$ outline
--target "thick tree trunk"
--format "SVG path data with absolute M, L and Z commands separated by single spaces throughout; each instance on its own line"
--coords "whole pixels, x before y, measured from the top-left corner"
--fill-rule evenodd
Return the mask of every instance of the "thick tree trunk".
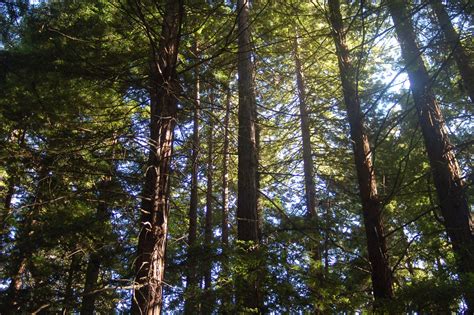
M 443 218 L 447 233 L 457 257 L 459 272 L 463 280 L 466 273 L 474 272 L 474 223 L 471 216 L 465 192 L 465 184 L 462 179 L 461 172 L 454 154 L 453 147 L 450 142 L 443 116 L 431 88 L 431 81 L 420 52 L 416 42 L 416 37 L 411 20 L 406 10 L 407 2 L 400 0 L 388 2 L 388 8 L 394 22 L 397 35 L 401 48 L 402 56 L 406 65 L 414 100 L 427 152 Z M 471 313 L 474 311 L 474 292 L 465 292 L 465 296 Z
M 185 314 L 195 314 L 199 308 L 199 304 L 197 300 L 198 286 L 198 280 L 196 267 L 197 243 L 196 245 L 197 231 L 197 219 L 198 197 L 198 159 L 200 142 L 199 133 L 200 98 L 200 82 L 198 69 L 193 74 L 195 74 L 194 100 L 193 123 L 192 151 L 191 160 L 191 191 L 190 196 L 189 219 L 188 244 L 188 251 L 187 255 L 188 265 L 187 272 L 186 297 L 184 310 Z M 198 58 L 198 44 L 196 40 L 194 49 L 194 53 Z
M 168 0 L 166 4 L 161 38 L 158 51 L 153 53 L 153 59 L 151 63 L 151 83 L 150 94 L 151 116 L 150 149 L 141 209 L 142 214 L 138 248 L 138 256 L 135 263 L 136 272 L 135 283 L 136 287 L 133 293 L 131 314 L 160 314 L 162 306 L 162 286 L 164 275 L 166 240 L 168 227 L 170 168 L 174 130 L 176 124 L 177 100 L 179 88 L 176 76 L 176 68 L 181 25 L 183 13 L 183 0 Z
M 337 53 L 345 105 L 346 105 L 354 154 L 359 188 L 363 211 L 364 222 L 367 240 L 369 260 L 371 265 L 371 273 L 373 292 L 376 302 L 385 299 L 389 299 L 393 297 L 392 286 L 392 275 L 390 271 L 383 225 L 381 215 L 381 204 L 377 191 L 375 174 L 373 166 L 369 141 L 364 124 L 364 118 L 361 110 L 356 83 L 356 71 L 351 62 L 349 51 L 345 41 L 345 32 L 342 21 L 339 0 L 329 0 L 330 18 Z
M 257 208 L 257 162 L 256 125 L 256 100 L 253 79 L 253 64 L 251 58 L 252 47 L 250 38 L 249 19 L 249 0 L 238 0 L 237 4 L 238 20 L 238 67 L 239 105 L 238 118 L 239 122 L 238 135 L 238 185 L 237 220 L 238 240 L 244 242 L 243 250 L 245 255 L 251 256 L 256 255 L 256 249 L 259 242 L 259 220 Z M 253 262 L 257 259 L 246 259 L 246 275 L 238 275 L 237 284 L 237 300 L 240 308 L 259 309 L 261 297 L 258 286 L 258 269 Z
M 446 41 L 452 52 L 453 57 L 458 67 L 462 79 L 463 85 L 467 92 L 472 102 L 474 103 L 474 69 L 464 48 L 461 43 L 459 36 L 455 30 L 449 17 L 441 1 L 439 0 L 430 0 L 430 4 L 434 11 Z

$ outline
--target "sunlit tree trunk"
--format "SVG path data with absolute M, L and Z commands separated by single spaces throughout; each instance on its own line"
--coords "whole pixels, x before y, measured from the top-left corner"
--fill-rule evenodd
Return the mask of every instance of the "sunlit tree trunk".
M 459 36 L 455 30 L 451 21 L 441 1 L 439 0 L 430 0 L 430 4 L 434 11 L 445 39 L 452 52 L 453 57 L 457 65 L 462 79 L 463 85 L 467 92 L 472 102 L 474 103 L 474 68 L 464 48 L 461 43 Z
M 356 70 L 351 62 L 349 50 L 346 44 L 346 39 L 342 19 L 339 0 L 329 0 L 330 19 L 334 41 L 336 48 L 345 103 L 350 127 L 350 132 L 353 148 L 360 196 L 362 203 L 363 216 L 367 242 L 368 254 L 371 267 L 371 273 L 373 292 L 376 302 L 393 297 L 392 286 L 392 274 L 390 270 L 381 212 L 382 205 L 379 199 L 370 145 L 364 124 L 364 118 L 361 108 L 357 90 L 356 77 Z
M 447 233 L 457 257 L 458 267 L 462 279 L 467 280 L 467 273 L 474 273 L 474 223 L 469 208 L 465 191 L 466 185 L 462 179 L 461 172 L 454 153 L 453 147 L 450 142 L 442 113 L 431 88 L 432 83 L 417 45 L 415 32 L 410 18 L 406 9 L 408 5 L 406 1 L 396 0 L 388 2 L 388 8 L 394 22 L 396 32 L 401 48 L 402 56 L 405 63 L 410 82 L 410 86 L 413 96 L 426 148 L 445 226 Z M 474 292 L 464 292 L 471 313 L 474 312 Z
M 161 39 L 157 51 L 153 50 L 153 59 L 151 63 L 151 74 L 150 100 L 151 110 L 150 149 L 146 172 L 146 176 L 141 209 L 142 217 L 138 245 L 138 256 L 135 263 L 136 272 L 135 279 L 135 288 L 132 299 L 131 314 L 160 314 L 162 306 L 162 291 L 164 274 L 166 241 L 168 227 L 170 168 L 174 131 L 176 122 L 178 87 L 176 68 L 182 18 L 184 9 L 182 0 L 168 0 L 165 8 Z

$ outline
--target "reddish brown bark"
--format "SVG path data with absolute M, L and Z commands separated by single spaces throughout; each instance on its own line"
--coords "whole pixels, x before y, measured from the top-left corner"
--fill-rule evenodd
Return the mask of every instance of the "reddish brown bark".
M 392 275 L 390 270 L 381 212 L 381 203 L 378 195 L 374 168 L 372 162 L 372 154 L 367 133 L 364 124 L 364 118 L 361 110 L 356 81 L 356 70 L 351 62 L 349 50 L 346 44 L 345 35 L 340 8 L 339 0 L 329 0 L 330 20 L 332 27 L 332 31 L 337 53 L 343 92 L 350 126 L 350 132 L 352 141 L 360 195 L 363 213 L 369 259 L 371 267 L 371 273 L 373 292 L 376 301 L 392 298 Z
M 457 257 L 458 267 L 462 279 L 466 278 L 464 274 L 474 272 L 474 223 L 471 216 L 465 192 L 465 186 L 448 134 L 444 119 L 441 110 L 431 89 L 431 81 L 420 52 L 416 42 L 416 37 L 411 20 L 406 9 L 407 5 L 406 1 L 397 0 L 388 2 L 388 9 L 392 17 L 410 82 L 410 86 L 413 96 L 428 156 L 446 231 Z M 474 311 L 474 292 L 465 292 L 465 297 L 471 313 Z
M 136 287 L 133 293 L 131 314 L 160 314 L 162 305 L 162 290 L 164 274 L 166 241 L 168 227 L 170 162 L 172 153 L 173 137 L 177 108 L 177 98 L 179 89 L 176 76 L 176 68 L 182 18 L 183 14 L 183 0 L 167 0 L 158 51 L 153 51 L 153 57 L 151 63 L 151 76 L 150 98 L 151 112 L 150 151 L 147 165 L 146 176 L 141 209 L 142 214 L 138 248 L 138 256 L 135 263 L 136 272 L 135 283 Z

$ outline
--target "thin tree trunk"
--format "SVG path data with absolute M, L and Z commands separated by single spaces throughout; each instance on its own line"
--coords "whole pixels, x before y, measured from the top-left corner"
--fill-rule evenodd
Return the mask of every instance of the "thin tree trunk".
M 71 261 L 66 284 L 64 298 L 64 305 L 62 311 L 63 315 L 69 314 L 73 310 L 75 302 L 74 299 L 74 291 L 73 287 L 75 278 L 77 274 L 80 270 L 80 262 L 81 260 L 79 254 L 73 254 Z
M 205 223 L 204 246 L 205 252 L 203 253 L 205 257 L 204 272 L 204 281 L 205 297 L 203 305 L 203 314 L 211 314 L 213 309 L 213 292 L 211 291 L 212 287 L 212 265 L 213 261 L 212 256 L 212 241 L 213 233 L 212 229 L 213 215 L 213 206 L 212 204 L 213 194 L 213 130 L 214 126 L 212 117 L 209 117 L 208 136 L 207 168 L 207 180 L 206 203 Z M 214 100 L 211 97 L 211 106 Z
M 38 182 L 35 196 L 32 202 L 31 210 L 26 215 L 24 223 L 20 228 L 17 237 L 17 257 L 12 257 L 13 265 L 13 273 L 9 287 L 6 305 L 7 305 L 7 314 L 11 313 L 15 314 L 21 310 L 21 304 L 19 300 L 20 295 L 20 291 L 23 285 L 22 275 L 27 271 L 28 260 L 35 251 L 40 246 L 36 231 L 39 223 L 37 219 L 38 219 L 41 209 L 41 204 L 44 199 L 44 193 L 49 184 L 49 178 L 48 174 L 49 168 L 49 157 L 44 157 L 40 162 L 38 177 Z
M 231 90 L 229 86 L 227 87 L 226 104 L 226 110 L 224 120 L 224 137 L 223 148 L 222 187 L 222 227 L 222 243 L 224 248 L 228 246 L 229 238 L 228 216 L 229 210 L 229 181 L 228 166 L 230 157 L 229 152 L 229 122 L 231 99 Z
M 176 68 L 182 18 L 184 10 L 182 0 L 167 0 L 158 51 L 153 51 L 153 59 L 151 63 L 151 86 L 150 90 L 151 120 L 150 142 L 151 142 L 141 209 L 142 215 L 138 246 L 138 256 L 135 263 L 136 272 L 135 281 L 136 288 L 133 293 L 131 314 L 160 314 L 162 306 L 162 291 L 164 275 L 166 240 L 168 227 L 170 168 L 170 162 L 172 153 L 174 130 L 176 122 L 178 87 Z
M 185 314 L 195 314 L 199 308 L 199 304 L 197 300 L 198 286 L 198 279 L 196 269 L 196 260 L 197 248 L 196 244 L 197 232 L 197 219 L 198 197 L 198 160 L 200 140 L 199 135 L 199 123 L 200 101 L 200 86 L 199 71 L 197 68 L 194 73 L 195 75 L 194 100 L 193 123 L 192 153 L 191 158 L 191 191 L 190 196 L 189 219 L 188 244 L 188 251 L 187 255 L 188 265 L 187 272 L 186 297 L 184 310 Z M 198 45 L 197 40 L 195 42 L 194 53 L 197 58 L 198 56 Z
M 460 170 L 451 144 L 448 135 L 444 119 L 440 108 L 431 89 L 431 81 L 420 52 L 416 42 L 416 37 L 411 20 L 406 10 L 407 5 L 405 1 L 398 0 L 388 2 L 388 8 L 393 20 L 400 45 L 403 59 L 405 63 L 416 108 L 427 152 L 443 218 L 447 233 L 457 257 L 458 268 L 462 279 L 466 279 L 469 272 L 474 272 L 474 223 L 471 216 L 465 192 L 466 185 L 462 179 Z M 470 312 L 474 312 L 474 292 L 465 292 L 465 296 Z
M 256 101 L 253 79 L 253 64 L 251 58 L 252 45 L 250 40 L 249 17 L 249 0 L 238 0 L 237 4 L 238 20 L 238 65 L 239 107 L 238 116 L 239 120 L 238 137 L 238 185 L 237 220 L 238 240 L 244 242 L 244 256 L 251 256 L 256 255 L 256 248 L 259 242 L 259 219 L 257 209 L 257 154 L 255 113 Z M 253 309 L 260 309 L 261 306 L 259 302 L 261 297 L 258 286 L 258 269 L 251 261 L 256 259 L 246 259 L 246 275 L 237 275 L 237 293 L 238 307 Z
M 455 30 L 447 13 L 441 1 L 439 0 L 430 0 L 430 4 L 434 11 L 446 41 L 452 52 L 452 54 L 459 70 L 462 79 L 463 85 L 467 92 L 472 102 L 474 103 L 474 68 L 471 64 L 468 56 L 464 48 L 461 43 L 459 36 Z
M 316 202 L 316 189 L 314 179 L 314 166 L 312 156 L 309 118 L 306 100 L 306 90 L 301 60 L 299 54 L 299 48 L 298 37 L 295 35 L 293 51 L 294 51 L 295 70 L 299 104 L 300 118 L 300 128 L 302 136 L 303 156 L 303 167 L 305 186 L 306 216 L 311 221 L 317 221 Z M 321 238 L 320 233 L 316 231 L 316 244 L 311 244 L 310 248 L 311 258 L 313 261 L 311 264 L 312 268 L 311 272 L 315 277 L 317 284 L 312 286 L 312 291 L 316 293 L 315 313 L 322 313 L 322 308 L 319 304 L 323 302 L 321 296 L 318 292 L 318 287 L 322 288 L 323 274 L 321 259 L 321 246 L 320 242 Z M 315 227 L 317 229 L 321 228 L 317 223 Z
M 97 294 L 93 292 L 97 289 L 97 282 L 99 277 L 102 260 L 105 254 L 103 251 L 104 243 L 104 238 L 99 235 L 99 240 L 95 241 L 95 245 L 98 247 L 91 253 L 89 258 L 86 271 L 85 280 L 81 310 L 81 314 L 93 314 L 95 310 L 95 303 L 97 296 Z M 99 202 L 96 213 L 96 222 L 103 223 L 110 221 L 110 218 L 106 201 L 106 191 L 111 182 L 111 177 L 100 184 Z
M 378 195 L 374 168 L 372 162 L 371 150 L 364 124 L 364 118 L 361 110 L 356 83 L 356 71 L 351 62 L 349 51 L 345 41 L 345 35 L 340 8 L 339 0 L 329 0 L 330 20 L 332 27 L 332 31 L 337 53 L 345 105 L 346 105 L 354 154 L 365 227 L 369 259 L 371 266 L 371 273 L 373 292 L 376 302 L 385 299 L 391 299 L 393 295 L 392 288 L 392 276 L 390 268 L 381 214 L 381 203 Z
M 312 156 L 310 130 L 309 118 L 306 99 L 305 83 L 299 53 L 299 47 L 298 38 L 295 36 L 294 43 L 294 53 L 296 77 L 298 96 L 300 116 L 300 128 L 302 136 L 303 154 L 303 161 L 305 185 L 305 197 L 307 214 L 308 218 L 316 218 L 316 191 L 314 179 L 314 166 Z
M 220 277 L 224 282 L 228 281 L 230 274 L 228 266 L 228 260 L 229 230 L 228 222 L 229 204 L 229 178 L 228 167 L 230 158 L 229 151 L 229 124 L 231 101 L 232 92 L 230 86 L 226 86 L 225 113 L 223 125 L 224 130 L 223 141 L 222 179 L 222 215 L 221 230 L 222 252 L 221 260 L 222 266 Z M 220 312 L 222 314 L 227 314 L 230 308 L 229 308 L 232 299 L 231 290 L 232 286 L 224 286 L 223 291 L 222 289 Z

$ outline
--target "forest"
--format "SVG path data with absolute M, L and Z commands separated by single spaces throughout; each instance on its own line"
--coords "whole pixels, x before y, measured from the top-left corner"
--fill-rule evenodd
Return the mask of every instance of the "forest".
M 427 314 L 474 314 L 474 2 L 465 0 L 0 0 L 0 314 Z

